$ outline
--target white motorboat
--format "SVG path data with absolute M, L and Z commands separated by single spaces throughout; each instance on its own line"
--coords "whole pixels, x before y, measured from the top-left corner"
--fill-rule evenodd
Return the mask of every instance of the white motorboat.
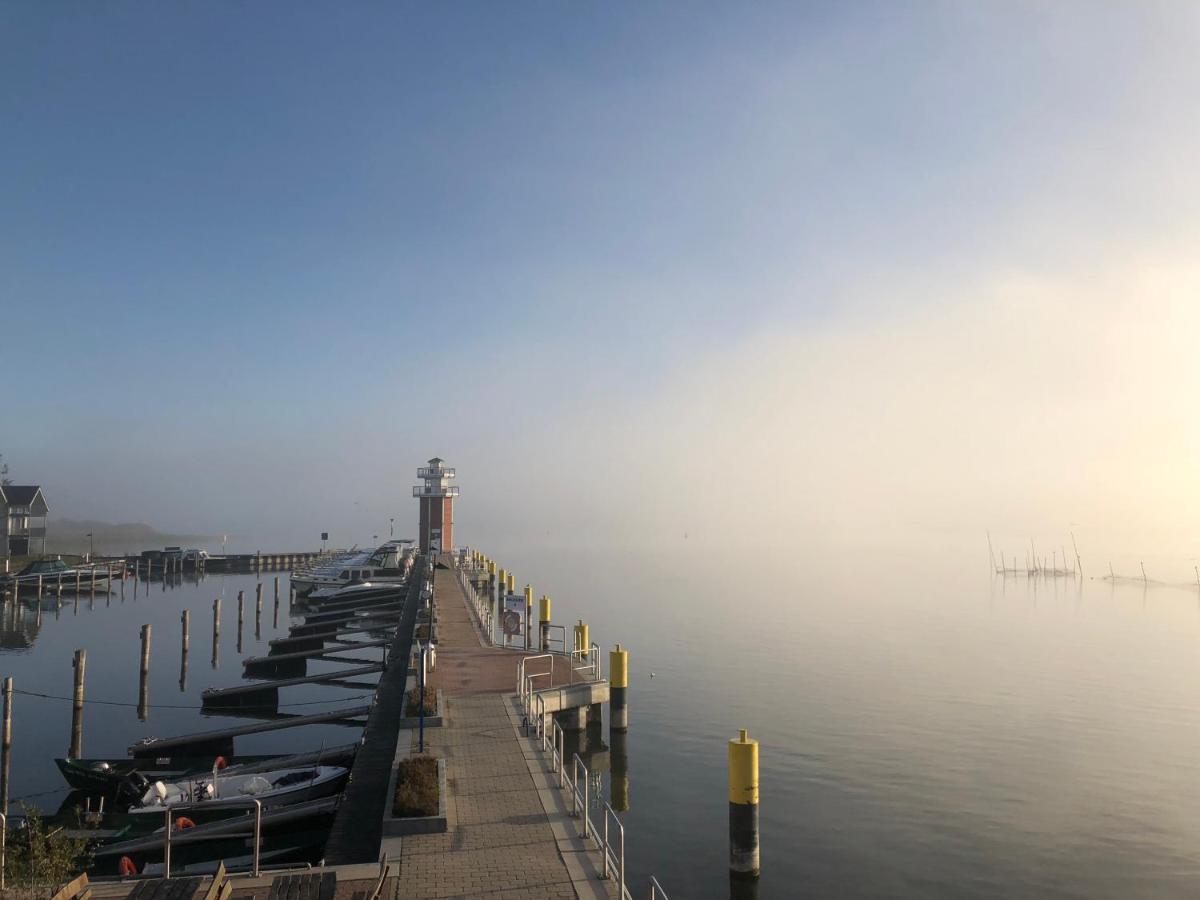
M 332 592 L 352 584 L 370 582 L 377 587 L 390 584 L 398 585 L 406 581 L 413 562 L 413 552 L 400 541 L 391 541 L 379 547 L 364 559 L 346 561 L 340 565 L 313 572 L 308 587 L 308 596 L 317 599 L 328 598 Z
M 197 805 L 209 800 L 254 799 L 261 801 L 264 808 L 292 804 L 329 796 L 337 792 L 348 773 L 348 769 L 334 766 L 311 766 L 243 774 L 225 775 L 216 770 L 200 776 L 172 782 L 159 781 L 148 783 L 140 800 L 129 808 L 129 814 L 161 814 L 168 805 L 185 803 Z
M 64 591 L 74 591 L 77 578 L 82 589 L 90 591 L 93 586 L 106 591 L 110 578 L 109 570 L 90 565 L 71 567 L 60 559 L 33 560 L 20 571 L 8 577 L 9 583 L 14 583 L 23 587 L 38 584 L 39 578 L 46 589 L 55 589 L 60 582 Z

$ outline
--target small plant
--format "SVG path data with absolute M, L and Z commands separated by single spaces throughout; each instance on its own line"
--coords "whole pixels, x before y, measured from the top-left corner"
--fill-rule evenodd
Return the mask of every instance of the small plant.
M 397 767 L 396 791 L 393 800 L 393 815 L 400 817 L 431 816 L 437 815 L 439 810 L 439 794 L 437 760 L 429 756 L 413 756 L 400 761 Z
M 407 700 L 405 708 L 405 717 L 417 717 L 422 713 L 421 692 L 419 688 L 412 688 L 407 693 Z M 424 703 L 424 716 L 433 716 L 437 714 L 436 705 L 436 692 L 426 684 Z
M 30 897 L 43 897 L 82 872 L 86 864 L 86 842 L 66 836 L 66 827 L 48 824 L 36 808 L 22 806 L 24 819 L 9 831 L 6 843 L 5 875 L 9 891 L 4 896 L 21 897 L 23 889 L 28 889 Z

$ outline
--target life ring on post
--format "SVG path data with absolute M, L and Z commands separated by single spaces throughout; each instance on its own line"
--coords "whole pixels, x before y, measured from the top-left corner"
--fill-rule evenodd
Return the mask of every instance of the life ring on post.
M 174 828 L 173 830 L 177 832 L 196 827 L 195 822 L 186 816 L 179 816 L 174 821 Z
M 214 768 L 221 770 L 225 769 L 228 765 L 227 761 L 224 756 L 218 756 L 214 759 Z
M 122 877 L 137 875 L 138 871 L 136 865 L 129 856 L 122 856 L 119 861 L 118 867 L 119 873 Z

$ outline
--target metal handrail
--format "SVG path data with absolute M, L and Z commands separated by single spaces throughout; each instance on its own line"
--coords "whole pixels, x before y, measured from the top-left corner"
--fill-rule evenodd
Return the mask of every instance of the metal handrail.
M 255 810 L 254 817 L 253 848 L 252 877 L 258 877 L 260 873 L 261 829 L 262 803 L 257 799 L 232 798 L 228 800 L 219 800 L 170 804 L 164 808 L 165 818 L 163 860 L 163 880 L 170 879 L 170 863 L 171 835 L 173 830 L 172 811 L 201 806 L 206 808 L 246 806 L 253 805 Z
M 549 659 L 551 662 L 551 674 L 553 674 L 554 658 L 553 654 L 546 653 L 532 656 L 523 657 L 518 664 L 518 675 L 517 688 L 518 694 L 524 697 L 523 688 L 524 688 L 525 668 L 526 663 L 542 659 Z
M 608 878 L 610 874 L 610 855 L 614 856 L 612 862 L 617 871 L 619 888 L 618 897 L 625 897 L 625 857 L 624 848 L 625 842 L 624 827 L 608 802 L 604 802 L 604 816 L 602 849 L 603 865 L 603 877 Z M 619 840 L 616 854 L 611 853 L 612 848 L 609 839 L 608 823 L 610 818 L 617 823 Z
M 7 821 L 7 815 L 4 813 L 0 813 L 0 891 L 5 890 L 6 843 Z
M 548 644 L 557 641 L 561 649 L 557 650 L 553 650 L 548 646 L 543 649 L 565 655 L 566 651 L 565 636 L 566 626 L 560 625 L 550 624 L 546 626 Z M 561 632 L 561 637 L 553 637 L 555 631 Z
M 650 895 L 649 893 L 650 900 L 669 900 L 668 896 L 654 876 L 650 876 L 649 881 Z
M 582 794 L 583 808 L 583 822 L 584 830 L 580 837 L 588 838 L 590 822 L 589 815 L 589 797 L 587 788 L 589 781 L 588 769 L 581 759 L 578 753 L 574 753 L 573 757 L 571 793 L 572 797 L 572 815 L 578 815 L 579 811 L 579 771 L 582 767 L 584 777 Z

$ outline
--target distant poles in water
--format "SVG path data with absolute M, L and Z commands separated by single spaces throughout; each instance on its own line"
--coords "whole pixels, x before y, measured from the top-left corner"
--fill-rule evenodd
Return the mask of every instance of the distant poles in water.
M 757 878 L 760 872 L 759 807 L 759 750 L 757 741 L 748 737 L 748 732 L 743 729 L 736 738 L 729 741 L 728 753 L 729 830 L 730 874 L 738 878 Z

